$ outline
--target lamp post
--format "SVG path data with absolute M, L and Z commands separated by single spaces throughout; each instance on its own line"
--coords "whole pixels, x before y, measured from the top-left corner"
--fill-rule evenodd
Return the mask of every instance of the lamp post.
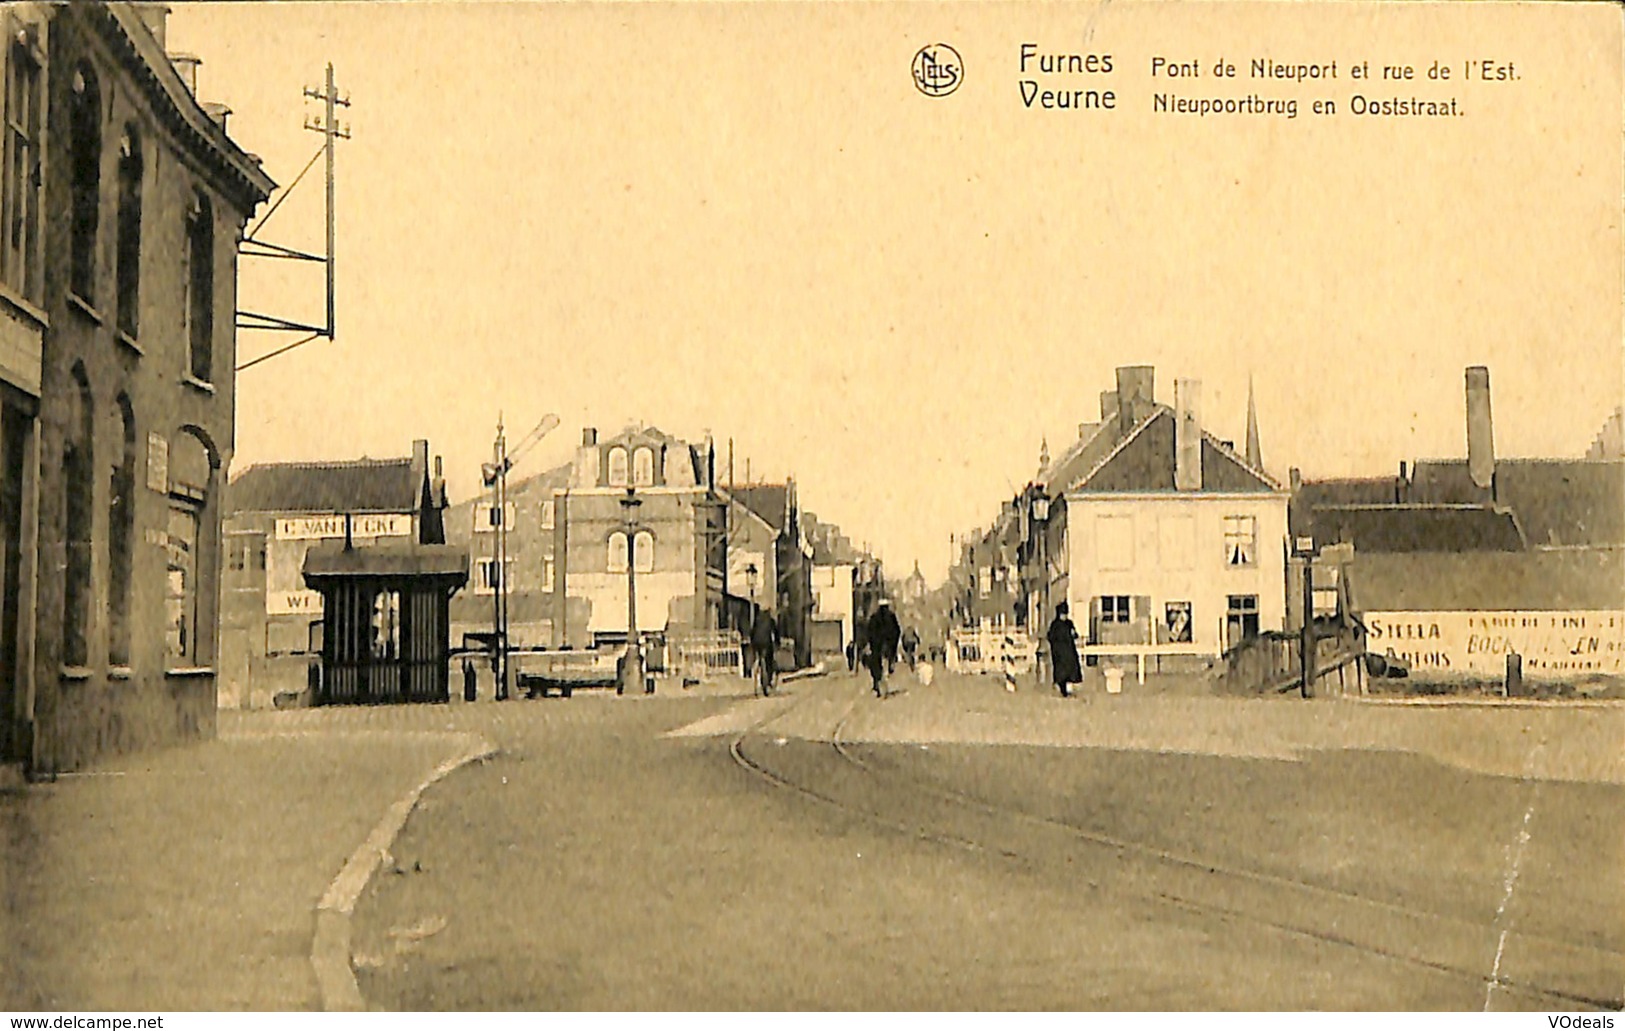
M 1050 514 L 1050 500 L 1042 486 L 1035 486 L 1030 499 L 1032 524 L 1036 538 L 1036 550 L 1038 570 L 1040 581 L 1040 607 L 1037 633 L 1043 635 L 1046 628 L 1046 622 L 1050 615 L 1050 580 L 1047 553 L 1047 526 Z M 1045 658 L 1052 663 L 1053 658 L 1041 644 L 1038 650 L 1040 659 L 1036 664 L 1040 687 L 1044 684 Z
M 627 487 L 625 496 L 619 500 L 625 514 L 627 549 L 628 633 L 625 672 L 627 682 L 641 689 L 644 682 L 641 648 L 641 637 L 638 631 L 635 581 L 637 513 L 643 501 L 636 496 L 634 487 Z

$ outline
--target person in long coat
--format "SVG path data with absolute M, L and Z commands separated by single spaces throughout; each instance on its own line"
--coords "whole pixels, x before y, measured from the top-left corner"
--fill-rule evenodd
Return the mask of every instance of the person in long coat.
M 894 670 L 901 633 L 900 625 L 887 600 L 882 598 L 868 620 L 866 637 L 868 646 L 868 664 L 873 684 L 873 691 L 877 697 L 882 696 L 881 683 L 885 674 Z
M 1047 631 L 1047 639 L 1050 651 L 1053 680 L 1063 697 L 1070 697 L 1072 693 L 1071 685 L 1082 683 L 1082 671 L 1076 645 L 1078 631 L 1069 616 L 1069 606 L 1065 601 L 1056 606 L 1055 615 Z

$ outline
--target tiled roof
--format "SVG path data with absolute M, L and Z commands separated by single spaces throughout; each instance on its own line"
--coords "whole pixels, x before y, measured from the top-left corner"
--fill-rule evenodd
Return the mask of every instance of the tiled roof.
M 277 463 L 252 466 L 228 484 L 225 493 L 225 510 L 228 515 L 243 512 L 410 512 L 419 509 L 424 484 L 420 473 L 415 475 L 410 458 L 298 463 Z
M 730 492 L 736 501 L 744 505 L 776 531 L 781 531 L 785 527 L 788 509 L 788 486 L 783 484 L 755 484 L 733 487 Z
M 1352 541 L 1357 553 L 1466 552 L 1484 551 L 1509 552 L 1526 550 L 1525 539 L 1511 510 L 1487 506 L 1443 505 L 1386 505 L 1325 506 L 1315 510 L 1313 533 L 1317 546 Z

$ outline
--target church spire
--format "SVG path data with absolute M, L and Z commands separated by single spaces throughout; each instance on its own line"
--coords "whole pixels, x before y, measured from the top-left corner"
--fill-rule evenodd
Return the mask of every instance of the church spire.
M 1252 376 L 1250 374 L 1249 379 L 1245 457 L 1248 464 L 1255 469 L 1262 470 L 1263 467 Z
M 1051 462 L 1051 458 L 1047 442 L 1047 435 L 1041 437 L 1041 447 L 1039 459 L 1039 476 L 1042 477 L 1044 473 L 1048 468 Z

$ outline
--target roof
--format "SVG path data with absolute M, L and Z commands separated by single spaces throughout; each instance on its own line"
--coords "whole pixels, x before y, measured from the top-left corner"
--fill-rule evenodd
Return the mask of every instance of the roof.
M 1357 553 L 1474 552 L 1512 552 L 1526 550 L 1525 536 L 1511 510 L 1487 506 L 1445 505 L 1386 505 L 1325 506 L 1316 509 L 1312 534 L 1318 546 L 1352 541 Z
M 163 48 L 131 5 L 124 3 L 105 4 L 75 4 L 67 8 L 84 11 L 88 20 L 111 44 L 123 62 L 135 71 L 134 76 L 158 114 L 180 138 L 189 141 L 192 152 L 229 176 L 243 196 L 248 208 L 266 199 L 277 185 L 263 170 L 258 159 L 241 149 L 203 108 L 184 83 Z
M 786 526 L 789 508 L 789 486 L 784 484 L 754 484 L 729 488 L 731 496 L 768 524 L 775 531 L 782 531 Z
M 1195 491 L 1177 491 L 1175 484 L 1175 411 L 1167 405 L 1158 404 L 1095 463 L 1093 467 L 1065 490 L 1088 492 L 1166 492 L 1184 494 L 1278 492 L 1282 486 L 1262 470 L 1252 468 L 1230 445 L 1202 430 L 1202 487 Z
M 305 579 L 347 576 L 430 577 L 450 580 L 460 587 L 468 578 L 469 555 L 465 548 L 447 545 L 421 545 L 411 541 L 391 541 L 355 548 L 347 548 L 340 542 L 327 542 L 311 547 L 306 554 L 303 570 Z
M 396 458 L 298 463 L 255 464 L 227 484 L 224 509 L 227 515 L 243 512 L 343 512 L 358 513 L 409 512 L 419 510 L 425 485 L 421 473 L 415 473 L 411 458 Z
M 1505 552 L 1438 552 L 1405 554 L 1361 552 L 1357 546 L 1350 581 L 1356 605 L 1360 611 L 1572 610 L 1617 610 L 1625 607 L 1625 547 Z

